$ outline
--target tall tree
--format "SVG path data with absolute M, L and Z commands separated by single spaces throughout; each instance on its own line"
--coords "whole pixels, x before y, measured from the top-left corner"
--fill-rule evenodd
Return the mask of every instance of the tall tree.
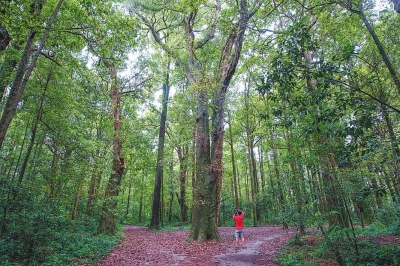
M 249 11 L 249 5 L 246 0 L 241 0 L 236 5 L 230 2 L 223 5 L 217 0 L 209 11 L 210 6 L 199 2 L 179 2 L 175 8 L 172 2 L 167 2 L 163 8 L 164 14 L 155 12 L 146 17 L 139 9 L 140 7 L 144 13 L 146 4 L 140 4 L 135 12 L 142 20 L 152 34 L 155 41 L 174 59 L 185 75 L 194 92 L 196 99 L 196 184 L 194 184 L 195 192 L 192 229 L 191 227 L 190 238 L 201 242 L 210 239 L 219 239 L 219 234 L 217 230 L 217 220 L 221 193 L 222 171 L 222 148 L 224 132 L 224 107 L 227 89 L 234 74 L 239 60 L 246 30 L 250 19 L 261 5 L 261 1 L 255 1 Z M 219 41 L 211 42 L 215 35 L 220 19 L 221 7 L 231 8 L 237 12 L 237 20 L 232 23 L 225 32 L 221 32 L 223 37 L 227 39 L 223 42 Z M 169 43 L 163 44 L 163 29 L 178 26 L 182 28 L 181 32 L 184 42 L 179 42 L 188 53 L 182 54 L 175 50 L 177 40 L 167 37 L 173 42 L 174 46 Z M 204 49 L 210 50 L 210 45 L 215 45 L 215 50 L 219 55 L 219 62 L 210 63 L 210 57 L 204 57 Z M 212 101 L 211 130 L 209 124 L 209 115 L 210 101 Z M 212 64 L 218 65 L 212 74 L 207 67 L 212 68 Z M 182 24 L 176 25 L 176 17 L 181 17 Z M 194 33 L 202 29 L 206 29 L 202 34 Z M 172 10 L 182 10 L 180 13 Z
M 121 185 L 125 167 L 125 158 L 123 155 L 122 143 L 123 143 L 121 122 L 122 118 L 121 109 L 121 99 L 123 91 L 123 87 L 118 76 L 118 69 L 123 63 L 121 59 L 125 58 L 127 53 L 131 47 L 133 39 L 128 39 L 128 35 L 135 35 L 135 23 L 131 21 L 129 16 L 124 16 L 122 11 L 116 9 L 111 2 L 104 2 L 98 15 L 95 19 L 88 21 L 88 25 L 82 26 L 83 31 L 81 35 L 86 40 L 91 52 L 99 58 L 100 67 L 105 67 L 108 73 L 109 78 L 104 82 L 109 90 L 112 123 L 113 125 L 112 150 L 112 159 L 111 172 L 104 194 L 101 216 L 99 222 L 98 233 L 103 234 L 116 234 L 117 215 L 115 211 L 118 204 L 118 197 L 121 190 Z M 107 20 L 109 27 L 104 29 L 100 25 Z M 90 16 L 93 12 L 92 8 L 88 8 L 86 13 Z
M 169 80 L 170 63 L 167 64 L 164 83 L 162 89 L 162 109 L 161 113 L 159 130 L 158 143 L 158 153 L 156 165 L 156 173 L 153 196 L 152 215 L 150 226 L 150 229 L 158 229 L 160 226 L 161 200 L 161 190 L 163 179 L 164 153 L 164 148 L 166 125 L 167 116 L 169 93 L 170 89 Z

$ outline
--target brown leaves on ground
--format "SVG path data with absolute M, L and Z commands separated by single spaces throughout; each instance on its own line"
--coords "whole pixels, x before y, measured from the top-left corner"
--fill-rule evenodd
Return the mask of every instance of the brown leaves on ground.
M 186 230 L 167 232 L 154 232 L 143 227 L 127 226 L 124 231 L 125 237 L 114 249 L 108 256 L 99 262 L 99 266 L 123 266 L 144 265 L 161 266 L 172 265 L 176 266 L 185 265 L 233 265 L 237 266 L 244 265 L 278 265 L 274 259 L 281 246 L 285 244 L 293 234 L 295 230 L 285 230 L 278 227 L 261 227 L 245 228 L 245 246 L 239 249 L 235 248 L 234 227 L 221 227 L 219 230 L 222 241 L 214 241 L 212 240 L 201 243 L 193 241 L 187 241 L 190 231 Z

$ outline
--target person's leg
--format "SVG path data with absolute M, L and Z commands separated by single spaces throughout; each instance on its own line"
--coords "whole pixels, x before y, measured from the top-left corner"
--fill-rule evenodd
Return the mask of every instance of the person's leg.
M 235 242 L 236 248 L 238 246 L 239 242 L 239 233 L 236 229 L 235 232 Z
M 244 246 L 244 234 L 243 229 L 240 233 L 241 241 L 242 246 Z

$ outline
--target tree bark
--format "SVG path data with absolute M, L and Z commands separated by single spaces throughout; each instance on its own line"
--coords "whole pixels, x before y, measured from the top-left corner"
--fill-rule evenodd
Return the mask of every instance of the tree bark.
M 208 118 L 209 118 L 207 101 L 208 97 L 204 92 L 197 96 L 196 129 L 196 183 L 193 188 L 195 196 L 193 200 L 193 222 L 190 233 L 189 238 L 201 242 L 210 239 L 218 239 L 220 238 L 215 219 L 216 201 L 216 181 L 211 174 L 210 147 L 209 127 Z
M 181 224 L 187 223 L 188 219 L 188 212 L 187 214 L 188 208 L 186 202 L 186 182 L 188 174 L 188 156 L 189 148 L 188 146 L 185 146 L 181 147 L 177 147 L 177 151 L 179 160 L 179 183 L 180 191 L 178 199 L 180 206 L 181 220 Z
M 234 153 L 232 133 L 232 124 L 231 124 L 229 112 L 228 113 L 228 120 L 229 128 L 230 148 L 232 165 L 233 179 L 234 194 L 235 202 L 235 208 L 238 209 L 240 208 L 239 201 L 238 190 L 238 186 L 236 169 L 236 165 Z
M 153 195 L 152 216 L 151 222 L 149 228 L 152 229 L 158 229 L 160 226 L 160 220 L 161 198 L 161 188 L 163 180 L 163 168 L 164 150 L 165 134 L 165 130 L 167 114 L 167 106 L 169 95 L 169 64 L 168 62 L 166 77 L 163 87 L 162 110 L 161 114 L 159 131 L 158 144 L 158 153 L 156 167 L 156 173 L 154 189 Z
M 72 232 L 75 232 L 76 220 L 78 213 L 78 208 L 81 195 L 81 193 L 83 185 L 81 183 L 78 188 L 77 195 L 74 202 L 74 206 L 71 219 L 72 221 Z
M 125 160 L 122 154 L 122 148 L 120 136 L 121 125 L 120 100 L 120 89 L 118 86 L 116 69 L 114 65 L 105 61 L 104 61 L 110 72 L 111 83 L 110 96 L 113 108 L 112 113 L 114 127 L 113 154 L 112 170 L 105 193 L 101 217 L 99 222 L 98 233 L 103 234 L 114 235 L 116 232 L 116 216 L 114 211 L 118 205 L 117 196 L 119 195 L 121 182 L 125 166 Z
M 246 119 L 245 129 L 246 131 L 247 147 L 248 151 L 247 155 L 249 170 L 249 175 L 251 192 L 251 199 L 253 210 L 253 226 L 257 226 L 257 218 L 256 193 L 257 195 L 256 186 L 256 169 L 254 169 L 255 165 L 254 160 L 255 162 L 254 149 L 254 138 L 253 131 L 250 127 L 249 110 L 249 89 L 247 85 L 246 91 L 244 97 L 245 97 Z

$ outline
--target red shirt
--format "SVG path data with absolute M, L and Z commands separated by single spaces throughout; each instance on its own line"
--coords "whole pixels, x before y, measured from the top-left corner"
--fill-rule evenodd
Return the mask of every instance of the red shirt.
M 241 215 L 233 215 L 233 217 L 232 217 L 235 222 L 235 230 L 243 230 L 244 228 L 244 224 L 243 222 L 244 218 L 244 214 L 243 211 Z

